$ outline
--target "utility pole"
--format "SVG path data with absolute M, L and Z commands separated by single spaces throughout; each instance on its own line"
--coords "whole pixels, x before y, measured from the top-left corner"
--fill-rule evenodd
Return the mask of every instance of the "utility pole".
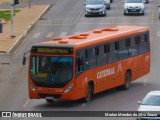
M 14 14 L 14 0 L 11 0 L 11 33 L 10 37 L 13 38 L 15 37 L 14 32 L 14 22 L 13 18 Z
M 29 0 L 29 8 L 31 8 L 31 0 Z
M 1 21 L 0 23 L 0 33 L 4 32 L 3 31 L 3 27 Z
M 15 37 L 14 32 L 14 18 L 13 20 L 14 15 L 15 5 L 19 4 L 19 0 L 11 0 L 11 33 L 10 37 L 13 38 Z

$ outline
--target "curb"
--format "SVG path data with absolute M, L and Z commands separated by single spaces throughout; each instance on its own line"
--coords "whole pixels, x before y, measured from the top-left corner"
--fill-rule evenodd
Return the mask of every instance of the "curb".
M 12 53 L 16 50 L 17 46 L 18 48 L 19 46 L 23 41 L 27 35 L 35 26 L 38 22 L 39 19 L 47 12 L 48 12 L 48 11 L 52 6 L 53 5 L 48 5 L 44 10 L 41 15 L 38 16 L 30 25 L 24 33 L 24 34 L 20 36 L 12 46 L 7 52 L 8 53 Z

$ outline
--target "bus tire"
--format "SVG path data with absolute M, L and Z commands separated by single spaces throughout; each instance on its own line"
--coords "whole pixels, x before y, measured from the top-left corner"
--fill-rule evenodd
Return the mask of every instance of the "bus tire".
M 124 81 L 125 82 L 122 86 L 123 91 L 124 90 L 128 90 L 130 88 L 131 78 L 131 73 L 128 71 L 127 70 Z
M 49 103 L 54 103 L 54 100 L 48 99 L 45 100 Z
M 87 103 L 91 101 L 92 93 L 92 88 L 91 84 L 88 84 L 86 91 L 85 102 L 87 102 Z

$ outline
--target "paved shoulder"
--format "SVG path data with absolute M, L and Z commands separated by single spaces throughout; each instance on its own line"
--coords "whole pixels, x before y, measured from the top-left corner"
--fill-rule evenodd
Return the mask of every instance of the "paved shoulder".
M 25 7 L 27 8 L 20 8 L 21 12 L 14 16 L 14 35 L 17 37 L 10 39 L 9 37 L 11 34 L 10 30 L 11 26 L 11 22 L 10 21 L 5 25 L 4 25 L 3 29 L 3 33 L 0 34 L 0 52 L 10 52 L 18 46 L 26 35 L 27 33 L 32 27 L 36 22 L 45 12 L 46 11 L 48 10 L 49 6 L 50 5 L 40 5 L 36 6 L 32 6 L 31 8 Z

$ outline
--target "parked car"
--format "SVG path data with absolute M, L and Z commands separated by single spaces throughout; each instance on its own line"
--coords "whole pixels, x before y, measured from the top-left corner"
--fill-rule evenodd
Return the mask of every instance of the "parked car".
M 92 15 L 101 15 L 106 16 L 106 10 L 107 8 L 110 9 L 110 2 L 109 2 L 105 0 L 87 0 L 85 4 L 84 2 L 85 8 L 85 15 L 86 17 Z
M 144 6 L 145 2 L 144 0 L 126 0 L 122 2 L 126 3 L 124 5 L 124 15 L 131 14 L 139 14 L 144 15 L 145 4 Z
M 152 91 L 150 92 L 146 95 L 142 101 L 138 101 L 139 105 L 140 105 L 138 109 L 138 113 L 141 115 L 142 114 L 146 114 L 146 112 L 149 113 L 150 111 L 150 114 L 160 115 L 160 91 Z M 160 117 L 156 117 L 152 116 L 151 117 L 147 116 L 142 116 L 144 115 L 140 116 L 136 119 L 139 120 L 152 120 L 150 119 L 155 120 L 160 119 Z

